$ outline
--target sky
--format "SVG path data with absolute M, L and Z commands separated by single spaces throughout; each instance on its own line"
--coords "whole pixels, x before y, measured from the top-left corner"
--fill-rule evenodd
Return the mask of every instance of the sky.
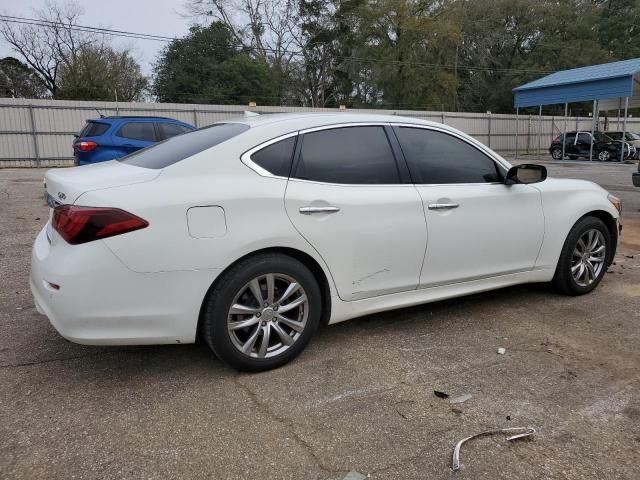
M 183 36 L 187 33 L 191 20 L 182 16 L 185 12 L 183 0 L 83 0 L 76 2 L 81 4 L 84 11 L 80 24 L 85 25 L 141 33 L 169 36 Z M 113 46 L 130 48 L 134 57 L 140 63 L 144 73 L 149 75 L 157 55 L 165 42 L 127 38 L 107 37 L 112 39 Z M 10 15 L 33 18 L 33 9 L 42 9 L 46 4 L 48 0 L 0 0 L 0 13 Z M 6 56 L 17 56 L 3 39 L 0 39 L 0 58 Z

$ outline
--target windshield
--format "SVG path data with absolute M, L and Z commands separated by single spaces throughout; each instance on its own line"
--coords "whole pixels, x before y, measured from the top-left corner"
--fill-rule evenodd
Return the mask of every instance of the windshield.
M 124 163 L 145 168 L 158 169 L 164 168 L 226 141 L 248 130 L 250 126 L 239 123 L 223 123 L 216 124 L 174 137 L 153 145 L 121 158 L 117 160 Z
M 629 140 L 640 140 L 640 135 L 637 134 L 632 132 L 627 132 L 626 137 Z

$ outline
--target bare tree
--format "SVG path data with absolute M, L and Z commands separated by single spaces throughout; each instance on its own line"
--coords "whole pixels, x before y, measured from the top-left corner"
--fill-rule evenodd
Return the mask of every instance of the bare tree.
M 97 43 L 99 40 L 95 35 L 78 30 L 75 26 L 83 12 L 81 6 L 75 3 L 60 4 L 52 2 L 48 2 L 43 10 L 34 10 L 34 15 L 39 21 L 30 23 L 16 23 L 9 20 L 0 20 L 0 34 L 36 73 L 38 79 L 52 96 L 56 94 L 58 75 L 63 64 L 67 69 L 72 68 L 80 51 Z

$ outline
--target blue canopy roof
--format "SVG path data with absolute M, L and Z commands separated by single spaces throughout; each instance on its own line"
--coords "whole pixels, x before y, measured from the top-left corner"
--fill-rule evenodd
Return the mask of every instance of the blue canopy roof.
M 567 70 L 556 72 L 513 89 L 515 97 L 514 101 L 515 107 L 524 107 L 605 99 L 614 99 L 633 96 L 634 77 L 640 73 L 640 58 Z

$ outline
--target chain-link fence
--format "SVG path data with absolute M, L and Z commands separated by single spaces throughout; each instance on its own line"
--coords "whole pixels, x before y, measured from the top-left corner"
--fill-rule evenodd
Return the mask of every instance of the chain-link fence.
M 75 136 L 83 127 L 86 119 L 119 115 L 163 116 L 172 117 L 199 127 L 240 116 L 247 110 L 262 114 L 290 112 L 337 112 L 343 110 L 323 108 L 261 106 L 254 107 L 222 105 L 99 102 L 16 99 L 6 98 L 0 101 L 0 167 L 43 167 L 72 165 L 73 156 L 72 144 Z M 443 123 L 464 131 L 498 152 L 512 154 L 541 153 L 547 150 L 552 139 L 563 131 L 565 119 L 561 117 L 530 115 L 517 115 L 401 110 L 379 110 L 349 109 L 350 112 L 388 114 L 412 117 Z M 591 119 L 587 117 L 567 117 L 566 121 L 567 131 L 581 129 L 588 131 L 591 129 Z M 629 131 L 640 131 L 640 119 L 629 119 L 626 126 Z M 608 125 L 611 130 L 617 129 L 615 120 Z

